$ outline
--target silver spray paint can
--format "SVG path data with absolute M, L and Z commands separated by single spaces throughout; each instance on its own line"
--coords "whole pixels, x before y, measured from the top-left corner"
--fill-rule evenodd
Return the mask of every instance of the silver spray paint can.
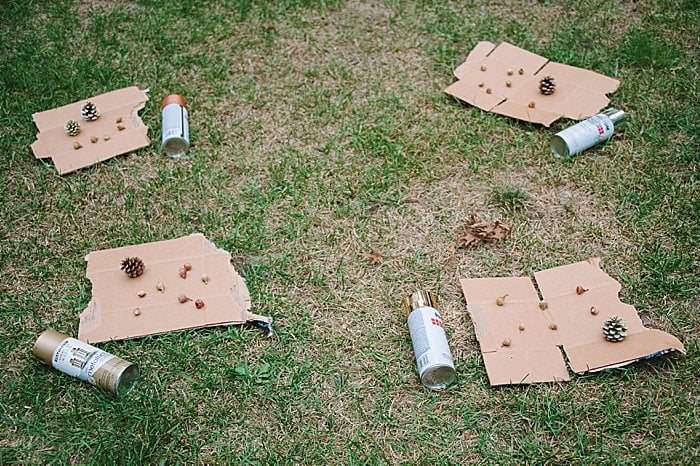
M 602 112 L 560 132 L 553 136 L 550 142 L 551 151 L 555 157 L 562 159 L 569 158 L 591 147 L 612 137 L 616 128 L 624 124 L 627 120 L 627 116 L 624 111 L 614 108 L 610 108 Z
M 45 330 L 37 339 L 33 348 L 33 353 L 39 360 L 57 370 L 101 388 L 116 396 L 121 396 L 127 393 L 139 377 L 139 368 L 133 364 L 84 342 L 52 330 Z
M 190 145 L 189 134 L 188 111 L 184 98 L 177 94 L 171 94 L 164 98 L 162 105 L 162 146 L 165 153 L 173 158 L 178 158 L 184 155 L 189 149 Z
M 428 388 L 435 390 L 442 390 L 455 380 L 455 371 L 454 364 L 448 343 L 441 316 L 436 308 L 436 300 L 431 292 L 422 290 L 414 293 L 404 300 L 404 306 L 420 378 L 423 384 Z

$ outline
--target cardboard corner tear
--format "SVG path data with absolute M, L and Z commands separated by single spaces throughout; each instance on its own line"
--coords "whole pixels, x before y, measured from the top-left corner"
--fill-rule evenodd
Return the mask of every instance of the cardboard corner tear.
M 52 158 L 57 171 L 62 175 L 103 161 L 118 155 L 124 154 L 149 145 L 150 141 L 147 135 L 148 128 L 137 114 L 145 105 L 148 99 L 146 92 L 134 87 L 128 87 L 78 101 L 68 105 L 33 114 L 33 119 L 39 131 L 36 139 L 31 148 L 36 158 Z M 90 122 L 81 119 L 81 108 L 88 100 L 94 103 L 100 111 L 101 115 L 97 120 Z M 71 137 L 65 133 L 64 126 L 67 120 L 74 120 L 80 123 L 81 131 L 77 136 Z M 75 143 L 80 144 L 79 150 L 74 147 Z
M 465 278 L 460 281 L 480 345 L 489 380 L 491 385 L 523 384 L 569 380 L 566 359 L 571 370 L 578 374 L 622 366 L 673 351 L 685 354 L 685 348 L 677 338 L 665 332 L 644 327 L 634 307 L 619 301 L 620 283 L 605 273 L 600 267 L 599 259 L 588 260 L 535 273 L 535 280 L 546 305 L 541 307 L 537 291 L 529 278 Z M 628 326 L 628 335 L 622 342 L 612 343 L 605 339 L 602 332 L 603 324 L 610 316 L 621 316 Z M 495 299 L 500 296 L 506 296 L 503 306 L 498 306 Z M 582 295 L 575 292 L 579 286 L 586 290 Z M 598 310 L 597 314 L 590 313 L 593 306 Z
M 87 307 L 80 315 L 78 338 L 89 343 L 126 339 L 184 329 L 260 321 L 270 322 L 269 318 L 250 313 L 251 299 L 244 281 L 231 264 L 231 256 L 227 251 L 217 248 L 200 233 L 176 239 L 92 252 L 87 256 L 87 276 L 92 284 L 92 298 Z M 124 258 L 134 256 L 141 258 L 146 266 L 143 274 L 135 278 L 129 278 L 119 267 Z M 178 273 L 185 263 L 190 263 L 192 267 L 184 280 Z M 178 299 L 179 294 L 184 294 L 193 300 L 181 304 Z M 199 310 L 193 303 L 199 298 L 206 304 Z M 155 287 L 159 282 L 165 286 L 161 292 Z M 138 296 L 143 290 L 145 297 Z
M 483 41 L 477 43 L 464 62 L 455 69 L 454 74 L 458 80 L 445 89 L 446 93 L 481 109 L 525 121 L 548 126 L 562 116 L 577 120 L 587 118 L 597 113 L 610 102 L 606 95 L 615 91 L 619 85 L 619 81 L 591 71 L 551 61 L 543 57 L 505 42 L 497 46 L 490 42 Z M 556 91 L 551 95 L 544 95 L 539 92 L 539 80 L 545 76 L 555 77 Z

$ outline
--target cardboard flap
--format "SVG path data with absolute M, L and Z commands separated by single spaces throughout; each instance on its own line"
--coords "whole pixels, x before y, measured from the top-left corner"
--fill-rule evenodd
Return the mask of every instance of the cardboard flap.
M 513 45 L 509 43 L 503 42 L 489 54 L 489 58 L 491 58 L 507 64 L 516 71 L 521 68 L 524 69 L 526 75 L 531 75 L 535 73 L 547 63 L 549 59 Z
M 446 88 L 445 92 L 457 98 L 482 109 L 533 123 L 539 123 L 548 126 L 557 119 L 564 116 L 574 119 L 587 118 L 597 113 L 609 103 L 606 94 L 615 91 L 619 85 L 619 81 L 591 71 L 550 61 L 546 58 L 507 43 L 502 43 L 495 47 L 489 42 L 479 42 L 464 62 L 455 69 L 454 74 L 459 80 Z M 542 77 L 548 75 L 554 77 L 556 84 L 556 91 L 550 95 L 542 95 L 539 90 L 539 82 Z
M 555 76 L 558 90 L 560 82 L 573 83 L 580 87 L 591 89 L 595 89 L 598 93 L 607 94 L 614 92 L 619 88 L 620 81 L 606 76 L 596 72 L 556 62 L 548 62 L 540 71 L 536 73 L 537 81 L 545 76 Z
M 464 294 L 492 385 L 569 380 L 559 346 L 563 347 L 572 369 L 577 373 L 619 366 L 674 350 L 684 353 L 685 349 L 679 340 L 665 332 L 645 328 L 634 307 L 619 301 L 620 284 L 600 269 L 599 258 L 536 272 L 535 277 L 545 302 L 540 303 L 533 283 L 528 277 L 460 279 Z M 612 343 L 606 340 L 602 331 L 604 322 L 612 316 L 620 316 L 628 328 L 627 336 L 622 342 Z M 497 302 L 497 298 L 504 296 L 505 300 Z M 578 287 L 584 288 L 582 293 L 577 292 Z
M 37 140 L 30 146 L 36 158 L 52 158 L 59 173 L 63 174 L 101 162 L 115 156 L 132 151 L 151 144 L 147 134 L 148 129 L 137 114 L 142 109 L 148 99 L 147 94 L 136 87 L 129 87 L 86 99 L 50 110 L 33 114 L 33 119 L 39 131 Z M 89 100 L 95 104 L 101 112 L 100 118 L 92 122 L 83 121 L 80 116 L 80 111 L 84 103 Z M 72 137 L 65 134 L 64 127 L 66 121 L 71 119 L 80 122 L 81 132 L 76 136 Z M 82 147 L 77 149 L 73 146 L 77 141 Z M 118 125 L 122 125 L 123 129 L 119 130 Z M 95 137 L 97 142 L 92 142 Z
M 618 293 L 622 286 L 614 279 L 601 270 L 599 257 L 584 261 L 536 272 L 534 276 L 544 300 L 551 300 L 559 296 L 575 294 L 578 285 L 587 290 L 605 287 L 611 287 Z
M 463 79 L 466 75 L 467 70 L 476 64 L 480 62 L 496 47 L 494 43 L 486 41 L 479 41 L 468 55 L 464 62 L 457 67 L 454 71 L 454 74 L 457 79 Z
M 560 350 L 555 346 L 529 351 L 508 351 L 489 353 L 484 353 L 483 358 L 486 368 L 490 384 L 493 386 L 513 384 L 528 384 L 542 382 L 569 381 L 569 375 L 566 365 Z
M 88 306 L 80 315 L 79 339 L 93 343 L 110 340 L 117 340 L 183 329 L 225 324 L 236 324 L 265 319 L 249 312 L 251 299 L 245 283 L 232 267 L 229 253 L 217 248 L 202 235 L 198 234 L 177 239 L 92 252 L 87 257 L 88 265 L 86 274 L 92 283 L 92 298 Z M 135 278 L 128 277 L 120 268 L 122 259 L 134 256 L 141 258 L 146 266 L 143 274 Z M 178 272 L 185 262 L 191 264 L 192 268 L 184 280 Z M 179 294 L 184 294 L 193 300 L 181 304 L 178 300 Z M 200 298 L 206 305 L 198 310 L 193 302 Z M 164 291 L 159 291 L 156 287 L 157 283 L 164 284 Z M 139 297 L 140 290 L 146 292 L 145 297 Z M 137 316 L 133 311 L 138 308 L 141 313 Z
M 505 97 L 501 95 L 485 93 L 483 89 L 478 87 L 478 85 L 462 80 L 454 83 L 444 90 L 446 93 L 483 110 L 489 111 L 505 99 Z
M 655 329 L 646 329 L 641 332 L 629 335 L 621 342 L 615 343 L 609 342 L 601 335 L 596 341 L 583 345 L 565 349 L 572 370 L 577 373 L 582 373 L 606 368 L 619 367 L 656 356 L 671 351 L 678 351 L 685 355 L 685 348 L 677 338 L 665 332 Z

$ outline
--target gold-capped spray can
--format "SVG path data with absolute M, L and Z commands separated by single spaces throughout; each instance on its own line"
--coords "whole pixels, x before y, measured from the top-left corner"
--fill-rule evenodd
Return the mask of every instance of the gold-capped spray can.
M 404 299 L 404 308 L 421 382 L 428 388 L 435 390 L 442 390 L 455 380 L 455 368 L 441 317 L 437 309 L 436 299 L 430 291 L 419 290 Z
M 127 393 L 139 377 L 139 368 L 133 364 L 84 342 L 52 330 L 45 330 L 37 339 L 33 348 L 33 354 L 42 362 L 59 371 L 99 387 L 116 396 L 121 396 Z

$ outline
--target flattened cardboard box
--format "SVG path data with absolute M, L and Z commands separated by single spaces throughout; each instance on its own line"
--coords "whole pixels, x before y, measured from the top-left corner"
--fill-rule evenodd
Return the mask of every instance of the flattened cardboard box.
M 86 275 L 92 283 L 92 298 L 87 307 L 80 315 L 78 339 L 91 343 L 125 339 L 183 329 L 220 325 L 239 324 L 256 321 L 270 322 L 269 318 L 250 313 L 251 303 L 250 296 L 244 281 L 236 272 L 230 262 L 231 256 L 227 251 L 217 248 L 200 233 L 176 239 L 92 252 L 86 257 L 88 263 Z M 120 269 L 121 262 L 125 257 L 140 257 L 146 266 L 143 274 L 132 279 Z M 184 263 L 190 263 L 192 267 L 185 280 L 178 274 Z M 182 293 L 194 300 L 180 303 L 177 296 Z M 205 304 L 203 308 L 197 309 L 193 302 L 200 298 Z M 160 282 L 165 286 L 162 292 L 155 287 Z M 139 297 L 139 291 L 146 291 L 146 296 Z M 207 275 L 208 281 L 202 281 L 202 275 Z M 138 307 L 139 315 L 133 313 Z
M 454 73 L 458 80 L 444 90 L 445 92 L 459 99 L 484 110 L 526 121 L 547 126 L 562 116 L 577 120 L 587 118 L 597 113 L 610 102 L 606 95 L 613 92 L 619 87 L 619 81 L 591 71 L 555 62 L 505 42 L 495 46 L 492 42 L 484 42 L 477 43 L 464 62 L 455 69 Z M 550 95 L 544 95 L 539 92 L 539 81 L 546 76 L 552 76 L 556 83 L 556 91 Z M 532 101 L 535 107 L 529 106 Z
M 685 354 L 685 348 L 676 337 L 661 331 L 644 327 L 634 307 L 620 302 L 618 295 L 622 285 L 600 269 L 599 258 L 537 272 L 534 277 L 544 300 L 547 304 L 546 309 L 541 309 L 539 296 L 529 277 L 460 279 L 491 385 L 522 384 L 570 380 L 566 363 L 559 347 L 563 347 L 572 370 L 577 374 L 622 366 L 672 351 L 678 351 Z M 628 326 L 628 336 L 621 342 L 614 343 L 606 340 L 602 332 L 603 324 L 610 316 L 621 316 Z M 506 296 L 503 306 L 496 305 L 496 297 Z M 576 291 L 579 286 L 587 290 L 580 295 Z M 591 313 L 592 306 L 600 312 L 596 315 Z M 504 339 L 510 339 L 510 345 L 503 346 Z
M 33 119 L 39 131 L 37 139 L 31 146 L 36 158 L 52 158 L 56 168 L 61 175 L 98 163 L 118 155 L 130 152 L 150 144 L 147 134 L 148 129 L 138 115 L 138 111 L 142 109 L 148 99 L 147 94 L 136 87 L 127 87 L 50 110 L 32 114 Z M 81 108 L 88 100 L 94 103 L 100 111 L 101 115 L 97 120 L 90 122 L 81 119 Z M 80 123 L 81 131 L 77 136 L 70 136 L 65 133 L 64 126 L 67 120 L 74 120 Z M 76 141 L 82 146 L 78 149 L 73 148 Z M 123 130 L 118 129 L 117 124 L 124 126 Z M 97 142 L 90 141 L 92 137 L 97 138 Z

